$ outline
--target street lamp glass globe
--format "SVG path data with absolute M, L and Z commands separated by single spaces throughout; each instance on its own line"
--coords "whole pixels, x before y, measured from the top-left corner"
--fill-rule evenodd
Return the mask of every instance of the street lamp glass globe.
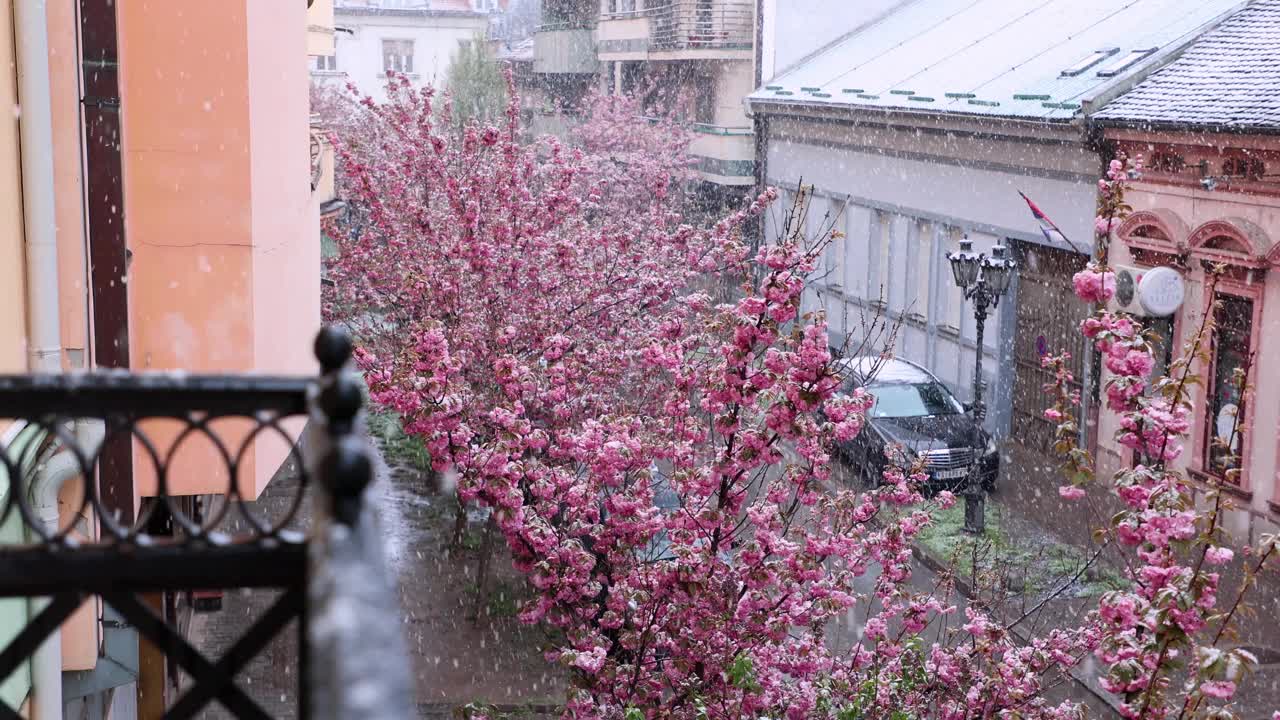
M 976 283 L 981 268 L 979 256 L 973 252 L 972 242 L 966 238 L 960 242 L 960 248 L 958 252 L 948 254 L 947 257 L 951 264 L 956 285 L 962 289 L 966 289 Z
M 992 293 L 998 297 L 1004 295 L 1010 287 L 1016 262 L 1007 257 L 1007 249 L 997 244 L 992 250 L 992 256 L 986 259 L 983 270 L 984 279 Z

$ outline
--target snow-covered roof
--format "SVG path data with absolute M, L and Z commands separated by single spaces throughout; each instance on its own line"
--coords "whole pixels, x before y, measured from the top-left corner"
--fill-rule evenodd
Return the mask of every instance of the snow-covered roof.
M 1094 116 L 1105 124 L 1156 124 L 1231 129 L 1280 129 L 1280 0 L 1257 0 L 1187 47 L 1181 56 L 1115 100 Z
M 534 42 L 533 37 L 513 43 L 503 43 L 496 52 L 496 59 L 500 61 L 506 61 L 517 63 L 525 62 L 532 63 L 534 60 Z
M 1093 103 L 1157 66 L 1243 3 L 1237 0 L 914 0 L 850 34 L 770 82 L 749 97 L 753 108 L 767 112 L 770 104 L 871 108 L 1065 120 L 1089 110 L 1082 105 Z

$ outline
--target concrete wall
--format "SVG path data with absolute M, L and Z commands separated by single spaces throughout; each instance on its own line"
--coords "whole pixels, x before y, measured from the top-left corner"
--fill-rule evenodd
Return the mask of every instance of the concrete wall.
M 308 32 L 307 37 L 307 55 L 312 56 L 333 54 L 335 45 L 334 14 L 334 0 L 312 0 L 311 5 L 307 11 Z
M 378 16 L 344 13 L 339 8 L 335 15 L 335 22 L 339 27 L 351 29 L 354 33 L 338 32 L 336 39 L 336 52 L 339 77 L 326 76 L 325 81 L 353 82 L 362 92 L 381 100 L 385 99 L 385 77 L 383 63 L 382 42 L 385 38 L 414 40 L 414 71 L 410 76 L 416 86 L 430 85 L 439 89 L 444 89 L 449 63 L 462 42 L 475 40 L 487 28 L 487 18 L 480 16 L 472 17 L 424 16 L 410 17 Z
M 714 63 L 715 73 L 715 117 L 714 124 L 729 127 L 751 127 L 751 120 L 746 116 L 743 99 L 752 92 L 754 81 L 752 63 L 744 61 L 730 61 Z

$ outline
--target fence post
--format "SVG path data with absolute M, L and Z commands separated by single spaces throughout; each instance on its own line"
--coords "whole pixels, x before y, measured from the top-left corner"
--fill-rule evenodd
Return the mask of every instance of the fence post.
M 301 630 L 305 647 L 300 649 L 300 670 L 305 678 L 304 716 L 329 720 L 352 718 L 398 720 L 411 717 L 410 672 L 397 593 L 385 559 L 375 511 L 364 501 L 373 473 L 373 458 L 359 421 L 363 395 L 360 384 L 348 367 L 353 347 L 349 336 L 339 328 L 325 327 L 316 339 L 315 350 L 322 376 L 310 391 L 311 418 L 304 446 L 315 488 L 316 516 L 309 556 L 308 599 Z

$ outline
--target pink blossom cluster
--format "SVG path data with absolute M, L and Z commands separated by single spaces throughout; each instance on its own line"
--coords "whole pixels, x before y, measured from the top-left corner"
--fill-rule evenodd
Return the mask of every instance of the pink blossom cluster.
M 1094 263 L 1090 263 L 1090 265 L 1073 276 L 1073 285 L 1076 295 L 1087 302 L 1103 304 L 1109 302 L 1115 293 L 1116 286 L 1115 273 L 1104 267 L 1100 267 Z

